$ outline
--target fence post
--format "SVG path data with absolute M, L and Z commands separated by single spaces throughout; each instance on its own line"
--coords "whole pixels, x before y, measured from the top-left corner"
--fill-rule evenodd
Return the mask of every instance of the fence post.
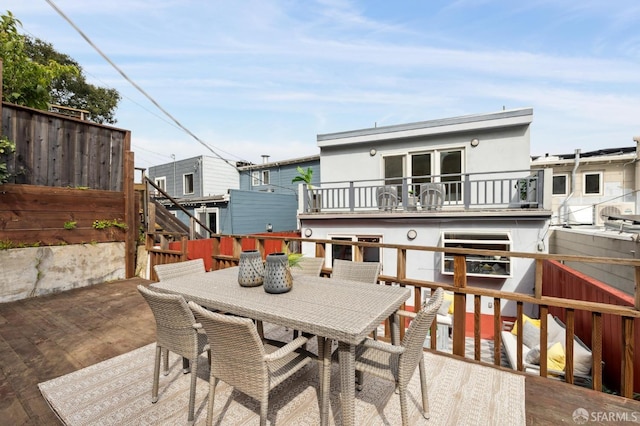
M 464 176 L 463 187 L 463 200 L 464 208 L 467 209 L 470 207 L 471 199 L 471 184 L 469 174 L 465 174 Z
M 454 317 L 453 321 L 454 325 L 453 332 L 453 354 L 464 357 L 465 355 L 465 342 L 466 320 L 466 294 L 462 293 L 454 292 Z M 467 284 L 466 267 L 466 259 L 465 255 L 454 255 L 454 288 L 466 288 Z

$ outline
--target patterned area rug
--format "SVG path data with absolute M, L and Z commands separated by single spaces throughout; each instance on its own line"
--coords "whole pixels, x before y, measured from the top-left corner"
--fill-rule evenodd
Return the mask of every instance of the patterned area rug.
M 160 375 L 159 402 L 151 404 L 151 389 L 155 343 L 61 377 L 39 384 L 40 391 L 59 418 L 68 425 L 170 425 L 186 423 L 190 375 L 181 373 L 182 360 L 172 354 L 170 358 L 170 371 L 168 376 Z M 431 419 L 426 421 L 420 413 L 421 395 L 417 369 L 410 385 L 408 402 L 411 425 L 525 425 L 524 388 L 524 377 L 430 353 L 425 353 Z M 312 364 L 271 392 L 268 418 L 269 424 L 292 425 L 319 425 L 317 365 Z M 366 375 L 364 389 L 356 394 L 355 412 L 357 424 L 378 425 L 401 425 L 399 400 L 392 383 Z M 221 382 L 216 389 L 215 424 L 246 425 L 258 424 L 259 419 L 259 403 Z M 202 355 L 200 365 L 196 397 L 196 425 L 205 424 L 208 387 L 208 369 L 206 356 Z M 333 365 L 331 377 L 330 424 L 341 425 L 339 394 L 339 366 Z M 292 333 L 282 330 L 276 333 L 285 338 Z M 272 328 L 268 337 L 276 337 Z

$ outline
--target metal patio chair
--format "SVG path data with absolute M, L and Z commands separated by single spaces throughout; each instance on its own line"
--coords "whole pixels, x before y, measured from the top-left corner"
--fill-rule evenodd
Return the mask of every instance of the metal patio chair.
M 387 185 L 376 188 L 376 197 L 377 203 L 379 210 L 388 211 L 395 209 L 398 205 L 398 199 L 397 188 L 392 185 Z

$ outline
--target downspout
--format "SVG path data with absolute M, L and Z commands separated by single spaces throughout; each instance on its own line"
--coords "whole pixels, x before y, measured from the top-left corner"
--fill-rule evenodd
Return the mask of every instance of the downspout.
M 626 166 L 638 162 L 639 158 L 638 152 L 640 143 L 640 137 L 635 137 L 633 139 L 636 143 L 635 155 L 633 159 L 628 162 L 623 164 L 622 169 L 622 192 L 625 197 L 622 201 L 627 201 L 625 190 L 626 174 Z M 636 164 L 635 176 L 635 180 L 633 184 L 633 189 L 628 193 L 633 196 L 634 204 L 636 199 L 634 190 L 638 188 L 637 181 L 638 183 L 638 165 Z M 637 211 L 635 208 L 633 212 Z
M 576 181 L 577 171 L 579 166 L 580 160 L 580 149 L 576 149 L 575 151 L 574 166 L 572 170 L 571 179 L 571 191 L 565 199 L 561 205 L 559 209 L 559 217 L 563 217 L 560 215 L 564 210 L 564 222 L 565 226 L 568 226 L 569 218 L 569 214 L 568 201 L 571 199 L 575 192 Z

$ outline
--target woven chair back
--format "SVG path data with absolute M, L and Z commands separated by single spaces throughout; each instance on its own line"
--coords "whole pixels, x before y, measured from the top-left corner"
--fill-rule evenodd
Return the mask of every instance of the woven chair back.
M 248 318 L 220 314 L 209 311 L 190 301 L 189 306 L 193 312 L 197 321 L 201 324 L 209 339 L 211 351 L 211 374 L 217 378 L 245 393 L 257 399 L 261 399 L 264 391 L 268 391 L 269 387 L 267 366 L 265 360 L 265 350 L 254 323 Z
M 185 275 L 206 273 L 206 271 L 203 259 L 195 259 L 191 260 L 167 264 L 155 265 L 154 268 L 159 280 L 164 281 L 170 279 L 184 277 Z
M 333 264 L 331 277 L 334 278 L 345 279 L 369 283 L 377 283 L 378 278 L 381 266 L 379 262 L 355 262 L 338 259 L 334 259 Z
M 139 285 L 138 289 L 149 305 L 154 315 L 156 322 L 156 332 L 158 345 L 184 357 L 191 358 L 198 355 L 198 340 L 197 333 L 193 326 L 196 322 L 194 316 L 186 302 L 182 296 L 178 295 L 160 293 L 150 290 L 143 286 Z

